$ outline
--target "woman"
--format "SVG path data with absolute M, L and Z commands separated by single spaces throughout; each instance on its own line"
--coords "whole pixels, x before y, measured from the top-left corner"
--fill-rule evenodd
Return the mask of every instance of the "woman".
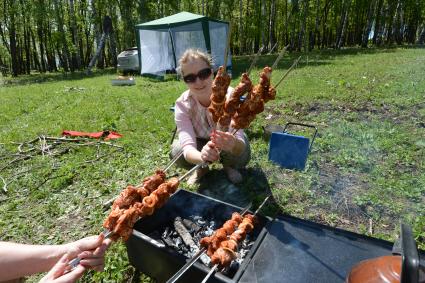
M 250 158 L 250 148 L 249 143 L 243 130 L 239 130 L 235 135 L 229 134 L 234 130 L 230 127 L 229 132 L 214 131 L 214 124 L 211 113 L 207 110 L 211 102 L 210 98 L 212 90 L 213 76 L 212 62 L 211 57 L 207 54 L 198 50 L 189 49 L 182 56 L 179 61 L 179 68 L 184 81 L 188 88 L 177 100 L 175 104 L 175 122 L 177 126 L 178 134 L 178 141 L 174 141 L 172 151 L 172 156 L 174 156 L 183 150 L 183 156 L 176 162 L 181 166 L 187 168 L 191 168 L 196 164 L 201 164 L 207 162 L 213 162 L 220 160 L 228 178 L 233 183 L 238 183 L 242 181 L 242 176 L 238 170 L 246 165 Z M 193 184 L 199 181 L 204 174 L 208 171 L 208 167 L 199 169 L 189 178 L 188 183 Z M 231 94 L 232 88 L 227 89 L 227 97 Z

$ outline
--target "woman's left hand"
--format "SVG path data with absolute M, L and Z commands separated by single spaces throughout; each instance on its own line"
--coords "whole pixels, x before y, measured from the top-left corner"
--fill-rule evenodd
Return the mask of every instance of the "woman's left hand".
M 214 131 L 211 136 L 211 140 L 215 145 L 218 149 L 228 152 L 232 152 L 235 146 L 236 141 L 236 137 L 233 135 L 227 132 L 218 131 Z

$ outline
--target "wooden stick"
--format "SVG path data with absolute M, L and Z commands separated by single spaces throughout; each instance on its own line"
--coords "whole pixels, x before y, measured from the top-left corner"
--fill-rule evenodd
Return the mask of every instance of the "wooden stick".
M 283 48 L 280 52 L 278 56 L 273 64 L 271 68 L 272 68 L 273 71 L 274 69 L 277 65 L 278 63 L 281 59 L 285 53 L 287 49 L 289 46 L 289 44 Z
M 252 62 L 250 67 L 249 68 L 246 73 L 247 73 L 248 77 L 249 75 L 252 70 L 252 69 L 256 63 L 259 57 L 259 56 L 263 50 L 264 48 L 264 46 L 262 46 L 257 53 L 254 58 Z
M 227 73 L 227 67 L 228 55 L 230 48 L 230 43 L 232 27 L 232 22 L 230 21 L 227 35 L 225 51 L 224 57 L 224 61 L 223 65 L 224 67 L 224 73 Z
M 298 63 L 301 58 L 301 56 L 299 56 L 294 62 L 293 64 L 287 71 L 284 75 L 274 87 L 277 88 L 278 86 L 285 78 L 292 70 Z

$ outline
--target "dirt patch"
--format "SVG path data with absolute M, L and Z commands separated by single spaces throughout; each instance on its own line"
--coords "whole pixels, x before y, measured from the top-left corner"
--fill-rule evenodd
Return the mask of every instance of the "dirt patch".
M 366 102 L 361 104 L 348 103 L 342 104 L 338 104 L 327 102 L 316 102 L 305 104 L 296 102 L 285 105 L 286 108 L 292 110 L 293 115 L 298 117 L 317 116 L 325 112 L 333 112 L 343 114 L 357 113 L 360 115 L 360 119 L 365 120 L 371 119 L 373 117 L 380 117 L 381 120 L 389 120 L 396 124 L 400 124 L 404 122 L 414 122 L 417 127 L 425 127 L 424 117 L 419 113 L 425 106 L 425 104 L 420 103 L 409 107 L 405 106 L 389 105 L 385 103 L 382 103 L 378 106 L 370 102 Z M 287 120 L 293 116 L 283 115 L 281 110 L 283 106 L 281 105 L 276 106 L 270 105 L 267 109 L 267 113 L 271 113 L 270 121 L 276 120 L 280 118 L 283 118 Z M 401 114 L 403 113 L 409 113 L 407 114 Z

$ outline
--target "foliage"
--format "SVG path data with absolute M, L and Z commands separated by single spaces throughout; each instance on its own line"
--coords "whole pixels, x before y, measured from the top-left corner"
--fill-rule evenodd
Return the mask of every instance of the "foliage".
M 348 0 L 340 1 L 318 0 L 299 0 L 295 1 L 283 0 L 223 0 L 203 1 L 175 0 L 171 1 L 155 0 L 138 1 L 122 0 L 110 1 L 56 0 L 52 1 L 40 0 L 35 1 L 23 0 L 17 1 L 3 0 L 0 6 L 0 48 L 0 66 L 7 66 L 15 77 L 20 74 L 28 74 L 33 70 L 43 72 L 61 69 L 72 72 L 86 67 L 95 53 L 100 37 L 104 31 L 103 22 L 106 15 L 111 18 L 114 31 L 110 38 L 116 40 L 116 46 L 111 42 L 107 44 L 98 61 L 98 67 L 115 66 L 117 52 L 137 45 L 134 25 L 185 11 L 200 14 L 213 18 L 232 22 L 231 50 L 236 55 L 255 53 L 261 46 L 265 46 L 265 52 L 275 52 L 288 45 L 291 50 L 308 52 L 314 49 L 334 48 L 339 49 L 345 46 L 387 46 L 419 43 L 423 45 L 425 38 L 425 2 L 408 0 L 391 1 L 387 0 Z M 7 49 L 8 57 L 2 54 L 1 49 Z

